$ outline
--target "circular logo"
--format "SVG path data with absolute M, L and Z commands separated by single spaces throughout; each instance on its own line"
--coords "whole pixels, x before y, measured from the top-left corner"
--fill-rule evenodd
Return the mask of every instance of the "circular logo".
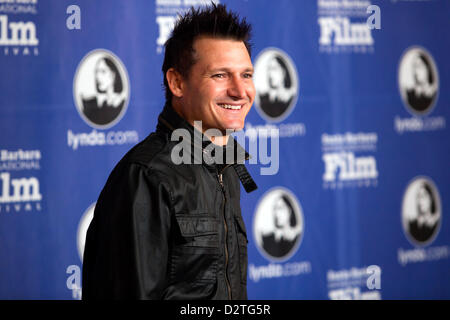
M 129 84 L 128 75 L 124 66 L 120 59 L 111 52 L 103 49 L 98 49 L 90 52 L 83 58 L 78 67 L 75 74 L 73 88 L 73 92 L 75 104 L 80 115 L 86 123 L 92 127 L 100 129 L 106 129 L 113 126 L 122 118 L 126 111 L 129 100 Z
M 255 62 L 254 81 L 256 90 L 255 105 L 258 112 L 265 120 L 272 122 L 279 122 L 285 119 L 292 111 L 297 101 L 299 86 L 298 76 L 295 65 L 287 54 L 279 49 L 275 48 L 267 48 L 258 55 Z
M 88 228 L 93 218 L 96 203 L 92 203 L 88 208 L 83 214 L 80 220 L 77 231 L 77 247 L 79 256 L 81 261 L 83 261 L 83 257 L 85 245 L 86 236 Z
M 415 46 L 407 49 L 400 59 L 398 74 L 398 85 L 402 99 L 408 111 L 415 115 L 425 115 L 431 112 L 437 99 L 439 88 L 439 77 L 435 62 L 430 53 L 423 48 Z
M 440 196 L 437 188 L 430 178 L 421 176 L 415 178 L 409 183 L 403 196 L 402 209 L 402 223 L 405 234 L 410 242 L 414 245 L 424 246 L 431 243 L 435 238 L 439 231 L 441 223 L 441 205 Z
M 276 187 L 265 193 L 259 203 L 256 209 L 253 224 L 253 232 L 258 249 L 262 255 L 270 260 L 281 261 L 289 259 L 297 250 L 303 237 L 304 223 L 303 215 L 301 207 L 297 199 L 293 193 L 286 189 L 281 187 Z

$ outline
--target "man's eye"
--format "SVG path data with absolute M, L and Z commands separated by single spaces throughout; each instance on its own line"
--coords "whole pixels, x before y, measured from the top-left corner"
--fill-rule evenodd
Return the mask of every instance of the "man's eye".
M 251 79 L 253 76 L 254 75 L 250 73 L 246 73 L 245 75 L 244 73 L 244 78 Z
M 221 73 L 219 74 L 214 74 L 213 77 L 216 78 L 225 78 L 225 74 Z

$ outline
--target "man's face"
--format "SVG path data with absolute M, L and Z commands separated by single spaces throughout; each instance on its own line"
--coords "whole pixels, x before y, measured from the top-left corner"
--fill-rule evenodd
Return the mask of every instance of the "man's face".
M 195 40 L 193 46 L 195 52 L 194 56 L 196 60 L 187 78 L 183 78 L 183 85 L 181 101 L 183 117 L 193 125 L 194 121 L 202 120 L 202 130 L 213 128 L 218 129 L 223 133 L 228 129 L 238 130 L 244 127 L 245 118 L 253 103 L 255 95 L 255 89 L 252 78 L 253 68 L 249 54 L 243 42 L 234 40 L 216 39 L 208 37 L 202 37 Z

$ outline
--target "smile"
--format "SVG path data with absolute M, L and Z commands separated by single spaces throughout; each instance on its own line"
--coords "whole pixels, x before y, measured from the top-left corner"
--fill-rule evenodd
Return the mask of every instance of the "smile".
M 243 105 L 238 105 L 222 104 L 217 104 L 221 107 L 225 109 L 238 110 L 240 110 L 241 109 Z

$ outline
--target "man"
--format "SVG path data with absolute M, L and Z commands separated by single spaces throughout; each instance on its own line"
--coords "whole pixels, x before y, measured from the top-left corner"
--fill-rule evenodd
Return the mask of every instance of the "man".
M 246 231 L 240 210 L 240 180 L 248 193 L 257 187 L 242 162 L 235 157 L 225 163 L 207 151 L 212 142 L 218 151 L 235 156 L 246 152 L 229 136 L 230 130 L 242 130 L 245 118 L 254 100 L 255 91 L 252 79 L 253 68 L 250 57 L 249 37 L 250 27 L 244 20 L 240 21 L 236 14 L 227 11 L 224 5 L 213 6 L 189 11 L 176 23 L 170 39 L 166 42 L 163 70 L 166 93 L 166 104 L 158 120 L 157 130 L 130 151 L 113 170 L 97 202 L 93 220 L 87 233 L 83 267 L 83 299 L 107 298 L 156 299 L 246 299 L 247 257 L 247 242 Z M 191 140 L 188 161 L 177 165 L 174 160 L 178 154 L 174 151 L 180 142 L 171 140 L 173 133 L 182 131 L 192 136 L 205 131 L 204 143 Z M 217 131 L 217 135 L 205 135 L 213 129 Z

